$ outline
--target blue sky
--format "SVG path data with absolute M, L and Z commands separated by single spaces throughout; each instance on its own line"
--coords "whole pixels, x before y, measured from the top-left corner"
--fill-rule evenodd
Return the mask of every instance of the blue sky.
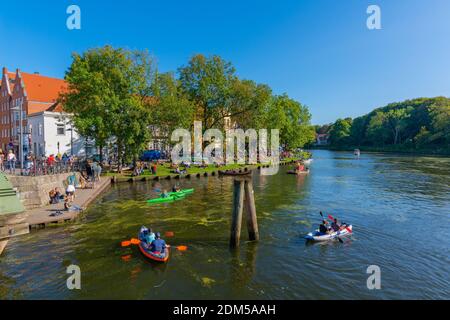
M 3 2 L 0 11 L 0 65 L 29 72 L 37 71 L 45 75 L 61 77 L 71 62 L 71 53 L 107 44 L 135 49 L 148 49 L 157 57 L 160 71 L 175 70 L 196 53 L 220 55 L 234 64 L 240 76 L 270 85 L 276 93 L 286 93 L 310 107 L 314 123 L 321 124 L 333 121 L 340 117 L 357 116 L 390 102 L 424 96 L 450 95 L 450 0 L 340 0 L 272 0 L 224 0 L 208 1 L 202 0 L 180 1 L 132 0 L 124 1 L 60 0 L 22 1 Z M 66 28 L 66 8 L 71 4 L 78 4 L 82 11 L 82 30 L 70 31 Z M 379 4 L 382 14 L 382 30 L 367 30 L 366 25 L 368 4 Z

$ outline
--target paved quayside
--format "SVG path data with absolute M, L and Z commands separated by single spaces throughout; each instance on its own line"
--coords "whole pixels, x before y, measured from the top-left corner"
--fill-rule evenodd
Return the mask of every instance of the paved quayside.
M 30 228 L 41 228 L 51 224 L 55 224 L 62 223 L 74 220 L 82 212 L 74 211 L 64 211 L 64 203 L 62 202 L 58 204 L 50 205 L 45 207 L 28 210 L 27 213 L 28 217 L 26 221 L 29 223 Z M 111 179 L 107 177 L 102 177 L 99 182 L 96 182 L 94 189 L 76 189 L 76 196 L 73 203 L 85 210 L 90 203 L 100 194 L 109 188 L 111 184 Z M 53 213 L 58 211 L 64 212 L 63 214 L 58 216 L 49 216 Z

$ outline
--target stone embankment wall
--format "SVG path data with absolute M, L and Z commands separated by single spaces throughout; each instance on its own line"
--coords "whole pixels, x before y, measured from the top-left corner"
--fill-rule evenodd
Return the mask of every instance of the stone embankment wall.
M 26 210 L 28 210 L 45 206 L 49 204 L 49 192 L 56 187 L 60 188 L 61 192 L 64 193 L 67 186 L 67 178 L 74 173 L 66 173 L 64 174 L 51 175 L 34 177 L 22 176 L 9 176 L 9 179 L 15 189 L 16 188 L 23 205 Z M 79 174 L 77 172 L 77 182 L 79 178 Z

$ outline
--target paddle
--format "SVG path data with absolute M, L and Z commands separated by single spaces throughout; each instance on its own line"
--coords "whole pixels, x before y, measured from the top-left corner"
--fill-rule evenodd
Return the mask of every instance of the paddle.
M 122 247 L 127 247 L 131 245 L 139 245 L 141 241 L 139 239 L 133 238 L 128 241 L 122 241 L 121 244 Z M 187 251 L 188 247 L 184 245 L 179 245 L 181 246 L 176 246 L 175 248 L 180 251 Z M 171 248 L 171 246 L 169 245 L 165 245 L 169 248 Z
M 343 240 L 340 238 L 339 237 L 340 231 L 338 231 L 338 233 L 337 237 L 339 241 L 339 242 L 343 243 Z M 333 216 L 330 214 L 329 213 L 328 218 L 334 221 L 335 220 Z M 346 227 L 345 228 L 351 235 L 352 231 L 350 228 Z
M 352 230 L 350 228 L 346 227 L 344 228 L 350 233 L 352 233 Z M 334 221 L 334 217 L 330 215 L 328 215 L 328 218 Z
M 174 247 L 179 251 L 187 251 L 188 247 L 183 245 L 179 246 Z M 171 246 L 169 245 L 165 245 L 169 248 L 171 248 Z
M 122 247 L 127 247 L 133 244 L 133 245 L 137 245 L 140 244 L 140 240 L 135 238 L 130 239 L 132 240 L 126 241 L 122 241 L 121 244 Z

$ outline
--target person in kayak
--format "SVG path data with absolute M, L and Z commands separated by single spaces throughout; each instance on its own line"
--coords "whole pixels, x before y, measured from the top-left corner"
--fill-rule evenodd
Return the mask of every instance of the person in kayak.
M 146 230 L 144 230 L 144 238 L 149 245 L 155 240 L 155 233 L 153 233 L 151 228 L 146 228 Z
M 303 163 L 302 162 L 298 162 L 296 163 L 295 172 L 298 173 L 305 171 L 305 168 Z
M 161 198 L 168 198 L 169 196 L 168 192 L 166 191 L 168 190 L 163 190 L 162 195 L 161 193 Z
M 330 231 L 327 225 L 328 225 L 328 222 L 325 220 L 323 220 L 319 227 L 319 232 L 323 234 L 329 234 L 330 232 Z
M 174 185 L 172 189 L 172 192 L 176 193 L 177 192 L 181 191 L 181 189 L 178 185 Z
M 148 228 L 144 226 L 142 227 L 141 228 L 141 232 L 140 240 L 144 242 L 145 243 L 147 248 L 149 248 L 151 244 L 155 239 L 155 234 L 153 233 L 151 228 Z
M 341 231 L 341 227 L 338 223 L 336 218 L 335 218 L 331 225 L 331 229 L 335 232 L 339 231 L 340 229 Z
M 151 244 L 150 250 L 154 253 L 157 254 L 164 254 L 166 249 L 166 244 L 164 240 L 162 238 L 161 240 L 160 234 L 158 231 L 155 235 L 155 239 Z

